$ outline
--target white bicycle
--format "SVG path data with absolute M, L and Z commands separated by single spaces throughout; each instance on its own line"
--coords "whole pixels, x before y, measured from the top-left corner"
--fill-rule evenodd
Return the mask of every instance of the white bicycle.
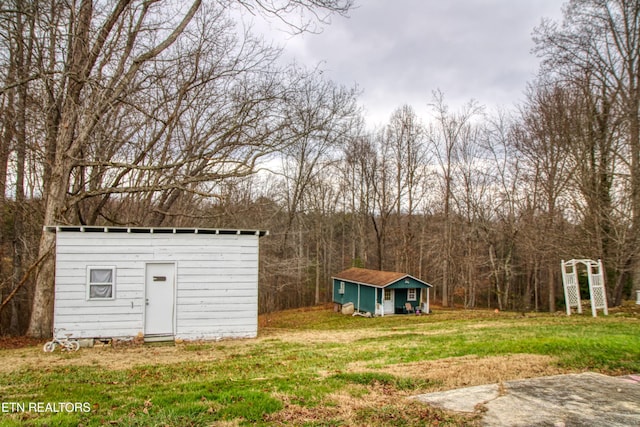
M 59 332 L 63 331 L 65 329 L 54 329 L 54 335 L 53 340 L 45 343 L 43 347 L 44 352 L 51 352 L 55 351 L 56 347 L 60 346 L 62 351 L 78 351 L 80 345 L 78 341 L 70 338 L 71 334 L 65 334 L 65 338 L 60 338 L 57 336 Z

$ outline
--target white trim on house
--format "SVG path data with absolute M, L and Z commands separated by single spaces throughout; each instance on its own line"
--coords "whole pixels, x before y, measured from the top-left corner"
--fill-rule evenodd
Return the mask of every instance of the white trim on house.
M 394 283 L 398 282 L 407 278 L 412 278 L 418 282 L 423 283 L 429 288 L 434 287 L 432 285 L 408 274 L 396 280 L 388 282 L 384 285 L 377 285 L 360 281 L 348 279 L 343 278 L 339 276 L 331 276 L 332 284 L 334 280 L 345 281 L 359 285 L 363 285 L 380 289 L 384 289 Z M 408 287 L 404 289 L 409 289 Z
M 116 291 L 116 266 L 98 265 L 88 265 L 86 268 L 86 301 L 102 301 L 115 299 Z M 106 286 L 110 286 L 110 291 L 108 296 L 101 296 L 102 290 L 97 288 L 105 287 Z M 109 280 L 100 277 L 99 271 L 109 271 L 110 273 Z

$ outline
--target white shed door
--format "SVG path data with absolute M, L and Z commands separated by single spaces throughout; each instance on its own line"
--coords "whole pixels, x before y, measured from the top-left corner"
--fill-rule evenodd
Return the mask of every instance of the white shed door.
M 174 313 L 174 302 L 175 264 L 167 263 L 151 263 L 146 265 L 145 286 L 146 309 L 145 312 L 145 336 L 152 335 L 173 335 Z

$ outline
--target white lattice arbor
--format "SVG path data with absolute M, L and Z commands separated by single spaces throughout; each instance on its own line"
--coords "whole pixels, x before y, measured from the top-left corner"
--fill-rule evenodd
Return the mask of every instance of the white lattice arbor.
M 574 259 L 567 261 L 561 260 L 561 266 L 567 315 L 570 315 L 573 307 L 577 308 L 578 313 L 582 313 L 578 275 L 578 264 L 586 265 L 593 318 L 597 316 L 597 310 L 602 309 L 604 314 L 608 316 L 608 310 L 604 277 L 604 269 L 601 260 L 596 261 L 588 259 Z

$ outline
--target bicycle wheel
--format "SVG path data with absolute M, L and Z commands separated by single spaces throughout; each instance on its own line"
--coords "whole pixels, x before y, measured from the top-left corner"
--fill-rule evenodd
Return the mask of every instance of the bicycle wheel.
M 44 352 L 52 352 L 54 351 L 56 347 L 56 343 L 52 341 L 51 341 L 44 344 L 43 349 Z
M 80 345 L 78 341 L 71 341 L 68 343 L 68 347 L 69 351 L 78 351 L 80 347 Z

